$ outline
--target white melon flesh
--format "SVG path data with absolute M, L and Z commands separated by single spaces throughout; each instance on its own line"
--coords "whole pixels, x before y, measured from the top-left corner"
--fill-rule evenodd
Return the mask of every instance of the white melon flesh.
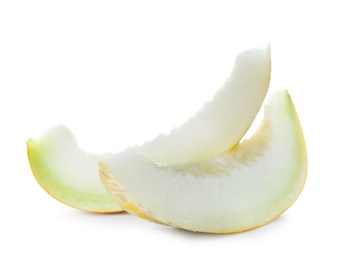
M 219 153 L 230 149 L 240 141 L 251 125 L 263 103 L 269 86 L 271 70 L 270 47 L 268 44 L 266 47 L 253 49 L 241 53 L 236 59 L 233 70 L 229 78 L 223 85 L 210 102 L 206 103 L 200 111 L 178 128 L 174 128 L 169 134 L 162 134 L 150 142 L 146 142 L 139 148 L 140 152 L 144 154 L 156 162 L 161 164 L 186 163 L 207 159 Z
M 238 143 L 252 123 L 262 104 L 266 95 L 269 85 L 271 69 L 270 46 L 268 45 L 263 48 L 255 48 L 242 53 L 236 59 L 232 73 L 224 85 L 216 94 L 213 99 L 209 102 L 193 117 L 181 126 L 175 129 L 169 135 L 161 135 L 137 148 L 141 152 L 156 162 L 161 164 L 186 163 L 209 158 L 222 151 L 228 150 Z M 69 129 L 64 126 L 56 126 L 41 137 L 30 139 L 27 143 L 30 164 L 35 177 L 41 186 L 56 199 L 70 206 L 88 211 L 101 212 L 112 212 L 122 210 L 113 201 L 103 188 L 97 173 L 97 163 L 103 155 L 88 153 L 79 149 Z
M 291 206 L 298 197 L 305 183 L 307 172 L 307 159 L 305 143 L 299 120 L 291 99 L 285 90 L 272 96 L 266 106 L 264 120 L 261 126 L 249 140 L 245 140 L 233 149 L 207 160 L 188 164 L 160 165 L 145 156 L 134 149 L 130 148 L 120 153 L 104 159 L 100 164 L 100 176 L 107 190 L 118 204 L 128 212 L 152 221 L 193 231 L 219 233 L 229 233 L 247 230 L 264 225 L 281 215 L 285 210 Z
M 99 160 L 103 158 L 103 154 L 88 153 L 79 149 L 77 142 L 69 129 L 62 125 L 58 125 L 50 130 L 40 137 L 36 139 L 29 139 L 27 143 L 28 149 L 28 155 L 32 171 L 37 181 L 51 196 L 60 201 L 75 208 L 93 212 L 116 212 L 123 211 L 107 194 L 100 181 L 97 175 L 98 168 L 97 164 Z

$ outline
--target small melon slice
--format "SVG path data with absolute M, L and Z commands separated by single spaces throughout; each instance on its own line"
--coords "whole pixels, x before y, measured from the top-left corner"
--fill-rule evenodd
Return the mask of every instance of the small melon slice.
M 236 145 L 251 125 L 265 98 L 269 85 L 271 69 L 270 46 L 268 45 L 262 48 L 251 49 L 240 54 L 235 61 L 234 68 L 230 77 L 210 102 L 206 103 L 204 107 L 199 112 L 180 127 L 175 129 L 169 135 L 161 135 L 154 140 L 136 148 L 154 161 L 162 164 L 181 163 L 186 163 L 208 158 L 222 151 L 227 150 Z M 88 153 L 79 149 L 69 129 L 64 126 L 57 126 L 39 138 L 32 138 L 27 142 L 29 161 L 34 175 L 40 185 L 51 195 L 58 200 L 70 206 L 87 211 L 102 212 L 113 212 L 121 210 L 113 201 L 103 188 L 97 173 L 97 162 L 103 155 Z
M 103 158 L 104 154 L 89 153 L 79 149 L 77 142 L 70 130 L 63 125 L 58 125 L 48 131 L 40 137 L 35 139 L 29 139 L 27 143 L 29 160 L 32 171 L 38 183 L 53 197 L 63 203 L 78 209 L 94 212 L 116 212 L 123 211 L 107 194 L 100 181 L 97 175 L 98 168 L 97 164 L 99 160 Z
M 128 212 L 152 221 L 193 231 L 217 233 L 230 233 L 244 231 L 261 226 L 275 219 L 293 204 L 300 194 L 304 186 L 307 174 L 307 157 L 305 143 L 299 120 L 292 101 L 287 91 L 282 91 L 273 95 L 266 106 L 264 119 L 262 125 L 251 138 L 242 142 L 234 148 L 207 160 L 186 164 L 160 165 L 131 147 L 100 162 L 100 177 L 109 193 L 118 204 Z

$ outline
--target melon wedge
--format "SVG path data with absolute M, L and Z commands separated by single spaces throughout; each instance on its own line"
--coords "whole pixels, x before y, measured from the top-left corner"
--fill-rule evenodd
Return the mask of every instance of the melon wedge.
M 268 45 L 262 48 L 251 49 L 240 54 L 236 59 L 232 73 L 221 89 L 217 92 L 212 100 L 205 104 L 201 110 L 184 124 L 167 135 L 160 135 L 152 141 L 136 148 L 154 161 L 163 164 L 186 163 L 209 158 L 222 151 L 230 149 L 238 143 L 252 123 L 265 98 L 269 85 L 271 71 L 270 46 Z M 28 150 L 28 156 L 32 171 L 39 184 L 51 195 L 58 200 L 70 206 L 87 211 L 100 212 L 113 212 L 122 210 L 113 201 L 103 188 L 97 173 L 97 162 L 105 155 L 93 154 L 79 149 L 77 143 L 69 129 L 61 125 L 49 131 L 39 138 L 32 138 L 27 142 Z
M 57 125 L 38 138 L 27 140 L 29 162 L 33 173 L 37 181 L 52 197 L 65 204 L 75 208 L 93 212 L 116 212 L 123 211 L 107 194 L 102 185 L 96 173 L 98 170 L 97 163 L 105 155 L 86 152 L 80 149 L 76 140 L 70 130 L 63 125 Z
M 232 150 L 224 152 L 208 160 L 185 164 L 162 165 L 155 162 L 143 154 L 132 148 L 106 158 L 99 163 L 100 167 L 99 175 L 108 192 L 118 204 L 128 212 L 152 221 L 193 231 L 216 233 L 230 233 L 244 231 L 261 226 L 275 219 L 293 204 L 300 194 L 304 186 L 307 174 L 307 157 L 305 143 L 299 120 L 292 101 L 287 91 L 282 91 L 273 95 L 266 106 L 264 119 L 261 126 L 251 138 L 242 142 Z
M 240 141 L 251 125 L 262 105 L 269 87 L 271 70 L 270 46 L 268 45 L 263 48 L 258 48 L 249 50 L 242 53 L 237 57 L 230 77 L 223 85 L 215 95 L 213 99 L 205 104 L 201 110 L 179 127 L 174 129 L 168 134 L 162 134 L 153 140 L 145 143 L 139 148 L 140 152 L 144 154 L 156 162 L 161 164 L 186 163 L 207 159 L 223 151 L 228 150 L 235 146 Z

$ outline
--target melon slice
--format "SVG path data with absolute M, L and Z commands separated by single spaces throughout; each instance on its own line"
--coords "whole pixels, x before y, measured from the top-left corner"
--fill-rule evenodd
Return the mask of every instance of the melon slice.
M 264 100 L 269 86 L 271 69 L 270 46 L 268 45 L 262 48 L 251 49 L 240 54 L 236 59 L 232 73 L 224 85 L 215 95 L 213 99 L 209 102 L 193 117 L 167 135 L 160 135 L 151 142 L 147 142 L 142 146 L 136 148 L 141 152 L 146 155 L 154 161 L 163 164 L 186 163 L 209 158 L 222 151 L 230 149 L 238 143 L 252 123 Z M 41 137 L 29 139 L 27 143 L 29 161 L 34 175 L 40 185 L 51 195 L 58 200 L 70 206 L 87 211 L 102 212 L 113 212 L 122 210 L 113 201 L 103 188 L 97 173 L 97 163 L 103 155 L 88 153 L 79 148 L 69 129 L 61 125 L 49 131 Z
M 118 204 L 128 212 L 152 221 L 193 231 L 217 233 L 230 233 L 244 231 L 261 226 L 275 219 L 293 204 L 300 194 L 304 186 L 307 174 L 307 157 L 305 143 L 299 120 L 292 101 L 287 91 L 282 91 L 273 95 L 266 106 L 264 118 L 261 126 L 251 138 L 242 142 L 232 150 L 224 152 L 208 160 L 185 164 L 162 165 L 155 162 L 146 156 L 131 148 L 106 158 L 100 162 L 100 177 L 108 192 Z
M 37 181 L 52 197 L 65 204 L 73 207 L 79 209 L 92 212 L 118 212 L 123 211 L 107 194 L 102 185 L 97 175 L 98 168 L 97 163 L 105 155 L 86 152 L 80 149 L 76 140 L 70 130 L 63 125 L 57 125 L 38 138 L 27 140 L 28 156 L 32 171 Z
M 233 70 L 230 77 L 215 95 L 213 99 L 204 105 L 202 109 L 193 117 L 188 120 L 181 126 L 172 130 L 169 134 L 162 134 L 153 140 L 145 143 L 139 148 L 140 152 L 149 157 L 156 162 L 161 164 L 186 163 L 207 159 L 223 151 L 228 150 L 235 146 L 240 141 L 251 125 L 262 105 L 269 87 L 271 70 L 270 49 L 269 45 L 264 48 L 249 50 L 240 54 L 236 59 Z

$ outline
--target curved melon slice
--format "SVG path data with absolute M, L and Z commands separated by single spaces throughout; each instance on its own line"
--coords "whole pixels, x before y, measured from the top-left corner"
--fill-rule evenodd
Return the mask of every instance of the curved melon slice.
M 252 123 L 262 104 L 268 90 L 271 70 L 270 51 L 270 45 L 263 48 L 257 48 L 244 52 L 237 57 L 232 74 L 211 102 L 205 104 L 202 110 L 180 127 L 175 129 L 169 135 L 161 135 L 150 142 L 146 142 L 143 146 L 136 148 L 154 161 L 163 164 L 191 162 L 208 158 L 221 151 L 229 149 L 238 143 Z M 70 206 L 88 211 L 103 212 L 112 212 L 121 210 L 112 200 L 103 188 L 97 173 L 97 164 L 102 155 L 90 154 L 79 149 L 70 131 L 65 126 L 59 126 L 46 133 L 43 137 L 28 140 L 28 154 L 31 167 L 36 179 L 45 190 L 58 200 Z
M 29 139 L 27 143 L 29 160 L 32 171 L 38 183 L 53 197 L 63 203 L 78 209 L 94 212 L 116 212 L 123 211 L 107 194 L 100 181 L 97 175 L 98 168 L 97 164 L 99 160 L 103 158 L 105 154 L 100 154 L 88 153 L 79 149 L 77 142 L 69 129 L 62 125 L 58 125 L 50 130 L 40 137 L 36 139 Z
M 130 213 L 152 221 L 193 231 L 219 233 L 229 233 L 247 230 L 264 225 L 281 215 L 285 210 L 291 206 L 298 197 L 305 183 L 307 172 L 307 159 L 305 143 L 299 121 L 291 99 L 287 92 L 283 91 L 273 95 L 266 107 L 264 120 L 258 131 L 248 140 L 244 141 L 233 149 L 207 160 L 188 164 L 160 165 L 131 148 L 103 160 L 100 164 L 100 175 L 106 189 L 120 206 Z
M 207 159 L 223 151 L 228 150 L 237 145 L 251 125 L 259 110 L 265 98 L 269 86 L 271 70 L 270 47 L 269 45 L 264 48 L 259 48 L 249 50 L 240 54 L 236 59 L 233 70 L 230 77 L 223 85 L 210 102 L 206 103 L 200 111 L 178 128 L 174 128 L 169 134 L 163 134 L 151 141 L 145 143 L 139 148 L 140 152 L 144 154 L 156 162 L 161 164 L 186 163 Z

